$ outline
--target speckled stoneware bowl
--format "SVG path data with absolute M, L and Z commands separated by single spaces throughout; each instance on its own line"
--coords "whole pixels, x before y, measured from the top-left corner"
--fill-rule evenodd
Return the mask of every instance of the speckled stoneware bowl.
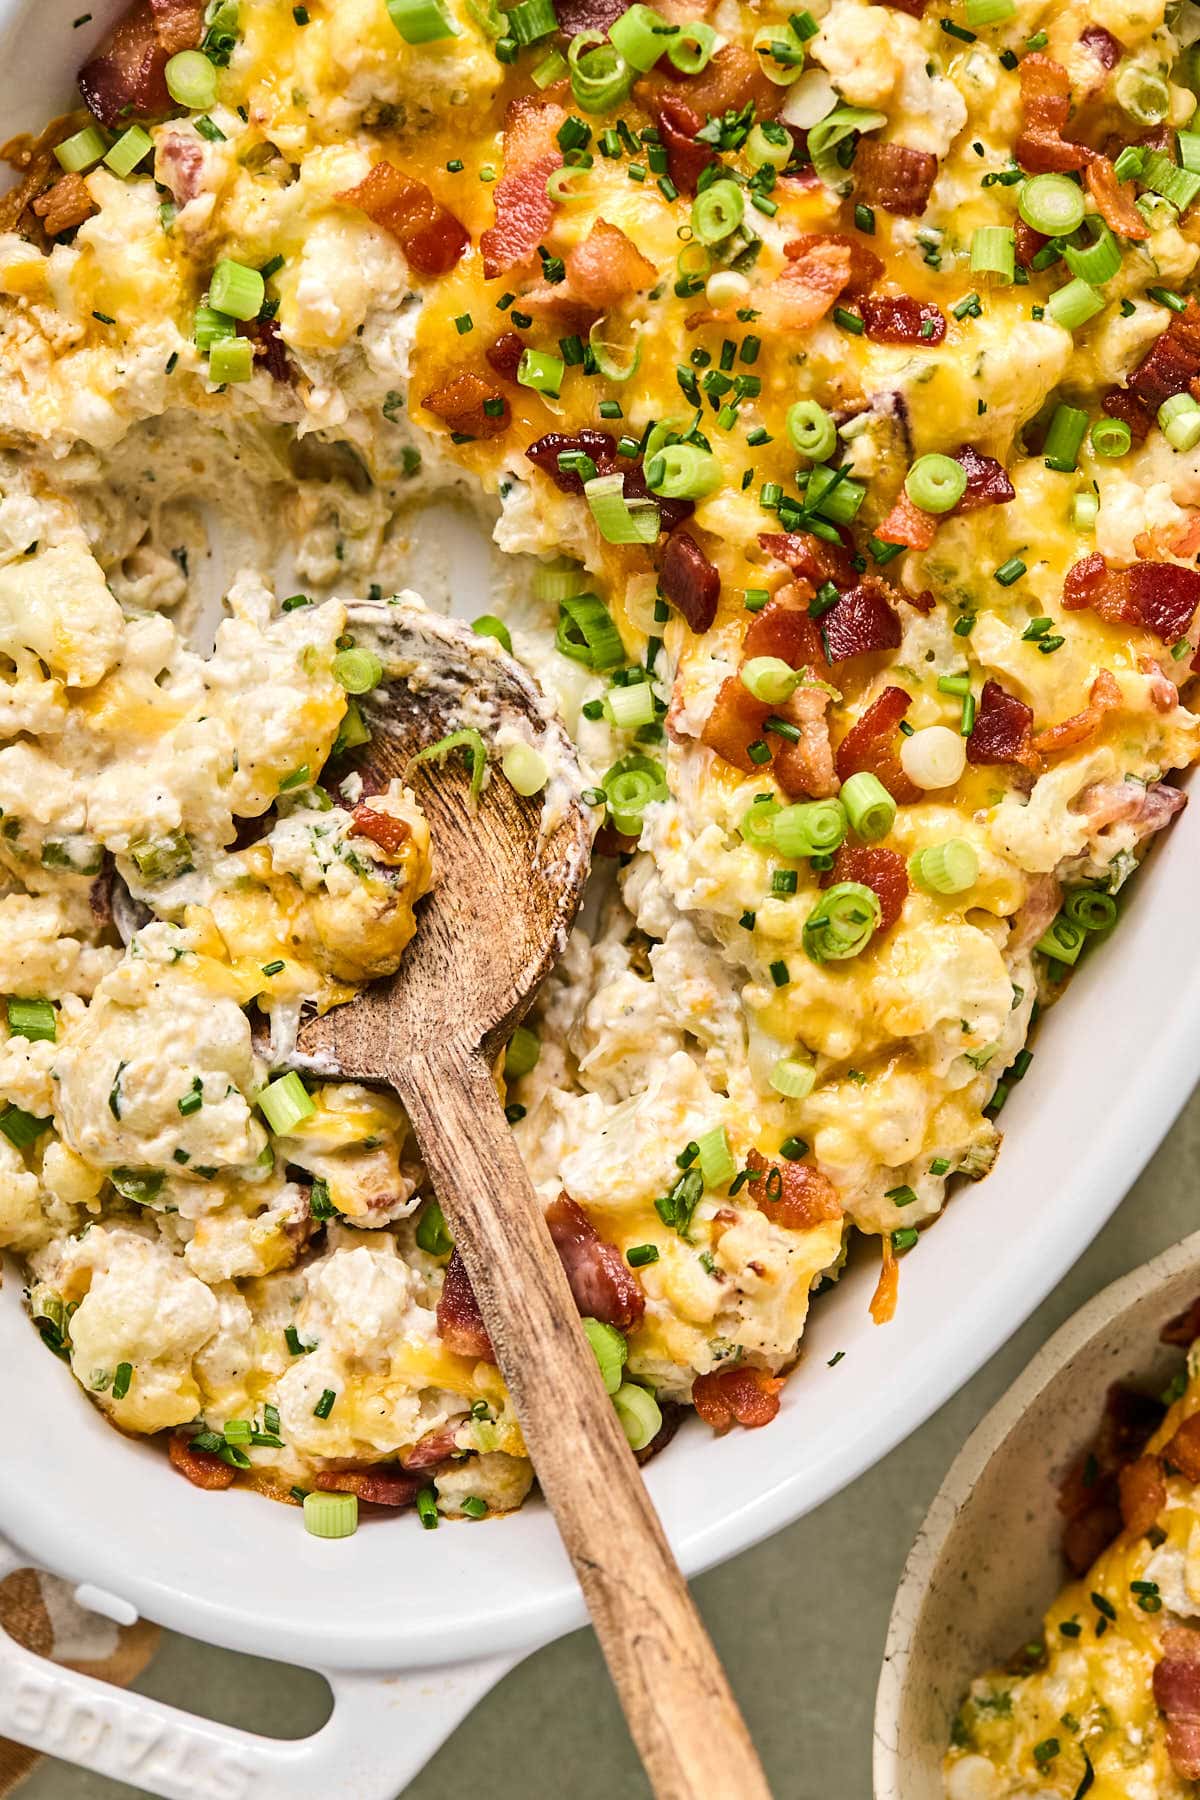
M 1017 1645 L 1038 1634 L 1039 1619 L 1063 1580 L 1058 1484 L 1063 1471 L 1095 1434 L 1109 1383 L 1129 1379 L 1152 1384 L 1178 1365 L 1179 1353 L 1159 1344 L 1160 1328 L 1200 1293 L 1200 1231 L 1104 1290 L 1063 1325 L 972 1435 L 950 1469 L 927 1515 L 908 1559 L 892 1613 L 876 1703 L 874 1749 L 874 1800 L 943 1800 L 940 1765 L 954 1714 L 971 1679 L 1009 1656 Z

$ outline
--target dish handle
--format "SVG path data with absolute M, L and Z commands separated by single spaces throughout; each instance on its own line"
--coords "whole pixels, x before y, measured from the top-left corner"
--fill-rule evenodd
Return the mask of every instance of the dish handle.
M 278 1740 L 189 1714 L 131 1690 L 115 1687 L 29 1652 L 0 1628 L 0 1736 L 136 1787 L 163 1800 L 345 1800 L 394 1800 L 458 1723 L 519 1658 L 502 1655 L 436 1669 L 383 1674 L 320 1670 L 333 1692 L 333 1710 L 325 1726 L 306 1739 Z M 0 1580 L 27 1562 L 0 1539 Z

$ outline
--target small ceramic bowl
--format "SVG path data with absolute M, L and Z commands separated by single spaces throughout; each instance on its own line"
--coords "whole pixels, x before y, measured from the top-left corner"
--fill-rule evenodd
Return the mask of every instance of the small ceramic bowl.
M 972 1678 L 1007 1660 L 1017 1646 L 1039 1634 L 1040 1618 L 1063 1582 L 1058 1484 L 1065 1469 L 1095 1435 L 1110 1382 L 1165 1383 L 1179 1364 L 1179 1352 L 1159 1344 L 1160 1328 L 1200 1294 L 1200 1231 L 1104 1290 L 1062 1326 L 965 1443 L 928 1512 L 908 1559 L 892 1612 L 876 1703 L 874 1734 L 874 1800 L 943 1800 L 941 1765 L 955 1712 Z

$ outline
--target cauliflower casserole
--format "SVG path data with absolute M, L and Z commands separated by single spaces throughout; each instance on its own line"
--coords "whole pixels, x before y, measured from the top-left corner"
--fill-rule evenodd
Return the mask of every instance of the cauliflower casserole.
M 25 1262 L 32 1319 L 98 1407 L 125 1432 L 164 1434 L 183 1474 L 300 1498 L 316 1487 L 473 1517 L 519 1505 L 531 1480 L 517 1421 L 398 1104 L 382 1094 L 285 1072 L 295 1022 L 398 966 L 431 872 L 427 827 L 402 782 L 371 794 L 359 771 L 378 662 L 347 630 L 346 600 L 403 588 L 414 504 L 448 496 L 475 509 L 509 562 L 478 624 L 535 671 L 579 747 L 604 888 L 496 1075 L 582 1311 L 627 1400 L 620 1412 L 638 1449 L 661 1445 L 687 1402 L 717 1431 L 771 1421 L 813 1297 L 838 1277 L 854 1227 L 882 1257 L 874 1316 L 892 1315 L 903 1266 L 955 1177 L 986 1174 L 1036 1010 L 1115 923 L 1122 886 L 1184 797 L 1164 779 L 1198 754 L 1190 695 L 1200 575 L 1200 308 L 1188 295 L 1200 247 L 1192 52 L 1200 15 L 1186 0 L 950 0 L 946 18 L 917 0 L 634 6 L 603 0 L 136 0 L 79 69 L 82 109 L 6 146 L 16 183 L 0 201 L 0 989 L 0 1242 Z M 215 643 L 197 620 L 205 581 L 224 594 Z

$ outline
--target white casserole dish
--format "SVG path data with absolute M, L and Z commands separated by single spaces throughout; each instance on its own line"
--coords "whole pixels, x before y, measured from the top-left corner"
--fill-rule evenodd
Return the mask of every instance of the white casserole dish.
M 1040 1619 L 1062 1585 L 1060 1489 L 1062 1474 L 1096 1435 L 1109 1383 L 1126 1380 L 1155 1389 L 1180 1367 L 1180 1353 L 1159 1343 L 1160 1329 L 1200 1293 L 1200 1232 L 1105 1289 L 1063 1325 L 969 1438 L 938 1491 L 909 1556 L 893 1609 L 876 1703 L 874 1749 L 874 1800 L 943 1800 L 941 1765 L 955 1712 L 972 1678 L 1006 1662 L 1016 1646 L 1040 1635 Z
M 216 1644 L 322 1670 L 337 1700 L 331 1722 L 309 1741 L 278 1743 L 207 1723 L 49 1666 L 0 1635 L 0 1733 L 162 1795 L 265 1800 L 391 1800 L 473 1702 L 521 1656 L 582 1622 L 583 1608 L 549 1516 L 539 1504 L 479 1530 L 463 1523 L 425 1534 L 412 1516 L 370 1522 L 351 1540 L 329 1544 L 306 1536 L 297 1517 L 246 1493 L 204 1494 L 179 1478 L 156 1447 L 117 1436 L 38 1341 L 22 1308 L 20 1272 L 9 1263 L 0 1292 L 0 1363 L 8 1372 L 1 1403 L 0 1521 L 13 1549 L 0 1551 L 0 1573 L 27 1560 L 89 1587 L 82 1599 L 127 1620 L 137 1612 Z M 1200 854 L 1200 815 L 1185 813 L 1156 852 L 1114 943 L 1091 960 L 1040 1035 L 1035 1066 L 1004 1112 L 1008 1140 L 994 1175 L 957 1195 L 945 1216 L 902 1266 L 899 1314 L 887 1329 L 875 1328 L 867 1312 L 879 1262 L 861 1245 L 837 1291 L 820 1300 L 779 1417 L 767 1430 L 715 1439 L 694 1421 L 647 1473 L 651 1491 L 684 1568 L 691 1573 L 732 1555 L 823 1502 L 928 1417 L 1024 1319 L 1092 1238 L 1169 1127 L 1200 1067 L 1200 966 L 1190 953 L 1195 933 L 1191 872 Z M 85 27 L 71 29 L 80 0 L 0 0 L 0 135 L 33 128 L 70 103 L 71 74 L 119 6 L 102 7 Z

